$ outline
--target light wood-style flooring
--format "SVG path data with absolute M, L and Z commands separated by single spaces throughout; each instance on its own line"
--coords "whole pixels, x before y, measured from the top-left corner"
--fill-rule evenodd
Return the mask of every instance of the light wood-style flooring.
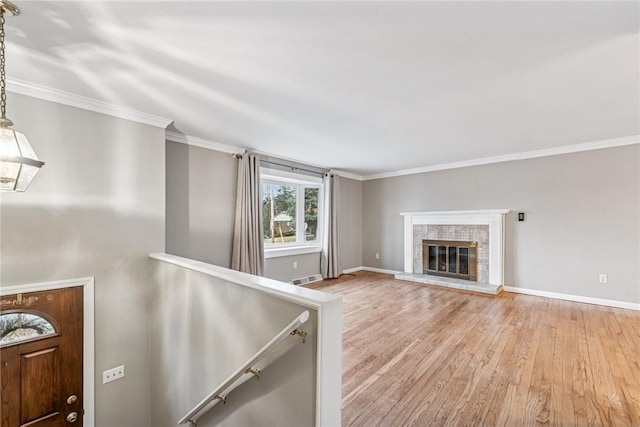
M 388 275 L 359 271 L 353 276 L 319 282 L 309 287 L 343 296 L 344 309 L 342 426 L 640 426 L 640 312 L 502 292 L 499 297 L 490 297 L 395 280 Z

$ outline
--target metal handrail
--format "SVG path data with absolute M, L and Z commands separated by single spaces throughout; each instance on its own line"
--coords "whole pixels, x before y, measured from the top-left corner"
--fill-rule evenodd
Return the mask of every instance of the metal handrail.
M 301 331 L 297 329 L 309 319 L 309 311 L 304 311 L 291 322 L 243 364 L 230 376 L 184 416 L 179 422 L 179 424 L 191 423 L 193 425 L 197 424 L 197 419 L 203 414 L 216 404 L 221 401 L 225 403 L 227 394 L 245 381 L 237 381 L 247 374 L 251 374 L 259 378 L 261 374 L 261 370 L 253 366 L 287 337 L 293 335 L 301 336 L 304 343 L 307 332 Z

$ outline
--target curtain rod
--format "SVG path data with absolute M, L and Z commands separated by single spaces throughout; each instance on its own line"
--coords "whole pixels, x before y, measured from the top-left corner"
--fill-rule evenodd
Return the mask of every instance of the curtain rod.
M 260 162 L 263 163 L 279 166 L 291 169 L 292 170 L 298 170 L 316 174 L 320 175 L 324 175 L 329 171 L 320 170 L 322 171 L 306 169 L 301 167 L 300 167 L 284 164 L 272 161 L 266 160 L 262 160 L 261 158 Z
M 258 160 L 262 163 L 284 167 L 295 171 L 296 170 L 307 172 L 320 175 L 325 175 L 329 173 L 329 170 L 312 170 L 301 167 L 280 163 L 274 161 L 263 159 Z M 237 154 L 235 153 L 231 156 L 237 159 L 242 159 L 244 154 Z

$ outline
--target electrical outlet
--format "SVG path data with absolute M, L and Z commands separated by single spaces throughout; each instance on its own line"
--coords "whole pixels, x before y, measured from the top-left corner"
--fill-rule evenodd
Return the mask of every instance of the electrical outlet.
M 604 284 L 608 283 L 608 275 L 606 274 L 600 274 L 599 277 L 599 283 Z
M 376 259 L 380 259 L 380 254 L 378 253 L 375 254 Z
M 105 371 L 103 371 L 103 384 L 105 384 L 116 380 L 124 377 L 125 371 L 125 367 L 126 366 L 122 365 Z
M 294 261 L 293 264 L 293 269 L 297 269 L 298 266 L 296 261 Z

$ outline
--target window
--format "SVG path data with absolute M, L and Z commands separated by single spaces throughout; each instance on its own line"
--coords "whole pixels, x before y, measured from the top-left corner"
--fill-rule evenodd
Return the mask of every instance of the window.
M 294 178 L 282 176 L 282 173 L 275 175 L 262 173 L 262 193 L 263 225 L 265 252 L 266 257 L 290 255 L 299 253 L 320 251 L 322 238 L 322 186 L 321 179 L 316 179 L 305 176 L 301 176 Z M 288 248 L 294 250 L 284 250 Z
M 0 345 L 10 344 L 56 333 L 55 329 L 52 324 L 42 317 L 34 314 L 24 313 L 4 313 L 0 315 Z

